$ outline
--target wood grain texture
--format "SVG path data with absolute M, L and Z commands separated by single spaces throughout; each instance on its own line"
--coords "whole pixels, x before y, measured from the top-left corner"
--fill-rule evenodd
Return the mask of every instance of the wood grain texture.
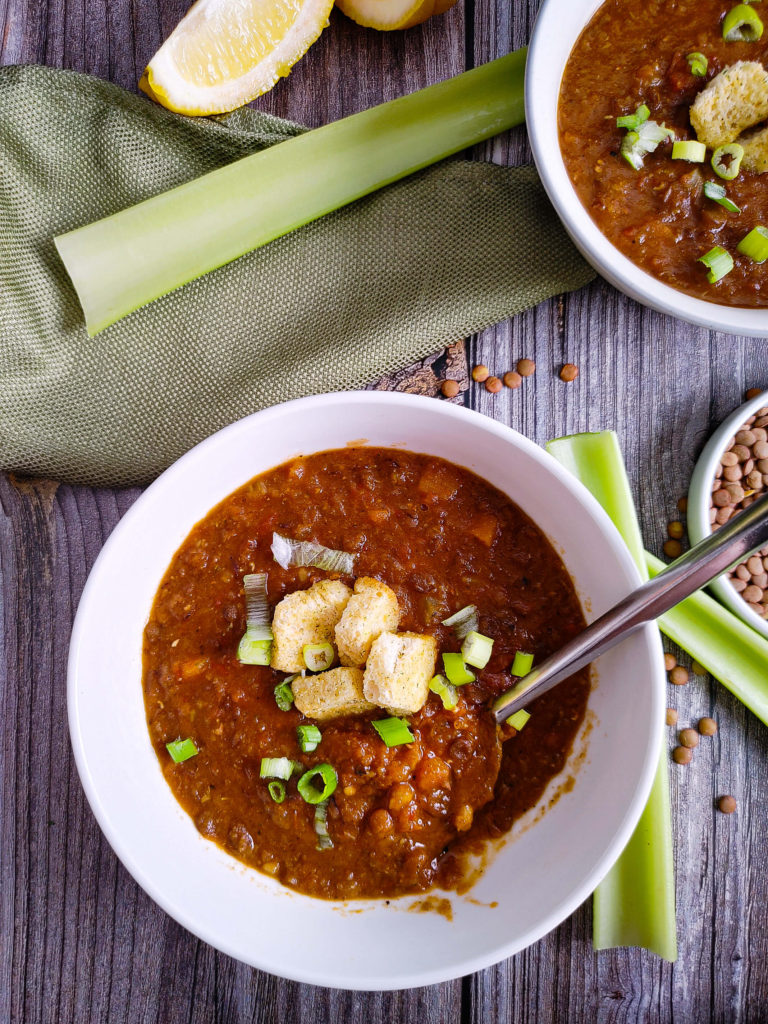
M 588 1021 L 760 1022 L 768 1019 L 768 732 L 712 679 L 698 677 L 669 693 L 684 726 L 709 713 L 719 721 L 719 734 L 701 743 L 691 768 L 671 768 L 680 940 L 680 961 L 670 966 L 639 950 L 592 951 L 589 903 L 535 946 L 497 967 L 446 985 L 400 993 L 352 994 L 296 985 L 247 968 L 198 941 L 159 910 L 120 866 L 90 814 L 72 759 L 66 721 L 66 661 L 72 618 L 88 572 L 111 530 L 139 493 L 98 491 L 2 478 L 0 482 L 0 612 L 4 626 L 0 686 L 0 1022 L 110 1022 L 359 1022 L 418 1021 L 422 1024 Z M 621 437 L 648 547 L 657 551 L 710 428 L 739 403 L 746 386 L 768 386 L 768 350 L 763 342 L 714 334 L 643 309 L 600 281 L 577 293 L 542 305 L 461 344 L 371 386 L 436 395 L 445 376 L 461 381 L 460 401 L 514 427 L 539 442 L 570 431 L 612 427 Z M 330 27 L 291 75 L 257 103 L 261 109 L 311 125 L 342 116 L 493 58 L 527 42 L 538 0 L 466 0 L 446 15 L 409 32 L 387 35 L 364 31 L 334 12 Z M 141 69 L 187 8 L 186 0 L 0 0 L 0 61 L 38 62 L 84 71 L 133 89 Z M 537 371 L 519 390 L 490 395 L 468 378 L 467 367 L 484 361 L 499 377 L 523 355 L 536 359 Z M 478 147 L 476 157 L 514 165 L 531 160 L 523 129 Z M 725 791 L 735 794 L 740 808 L 731 818 L 716 814 L 713 801 Z M 566 360 L 581 367 L 577 381 L 563 385 L 556 373 Z

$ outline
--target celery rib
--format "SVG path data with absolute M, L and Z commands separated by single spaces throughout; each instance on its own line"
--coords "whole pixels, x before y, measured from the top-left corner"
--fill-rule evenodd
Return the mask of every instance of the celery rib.
M 617 862 L 595 891 L 593 902 L 593 946 L 597 950 L 621 946 L 640 946 L 671 962 L 677 958 L 673 850 L 666 752 L 662 752 L 649 799 L 633 834 Z M 546 448 L 561 464 L 584 484 L 601 504 L 620 532 L 642 576 L 647 579 L 646 559 L 630 487 L 617 436 L 611 431 L 575 435 L 550 442 Z
M 59 236 L 54 240 L 82 306 L 89 335 L 93 335 L 147 303 L 283 235 L 380 188 L 524 121 L 523 86 L 526 56 L 525 48 L 448 80 L 286 140 L 102 220 Z

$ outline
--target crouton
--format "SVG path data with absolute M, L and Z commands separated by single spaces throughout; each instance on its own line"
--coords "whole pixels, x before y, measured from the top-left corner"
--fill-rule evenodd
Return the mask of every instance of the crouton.
M 335 628 L 352 594 L 351 589 L 340 581 L 323 580 L 305 590 L 292 593 L 283 598 L 275 608 L 272 625 L 274 637 L 271 668 L 285 672 L 298 672 L 306 668 L 302 656 L 302 647 L 307 644 L 333 641 Z
M 365 698 L 397 715 L 414 713 L 423 707 L 428 697 L 430 680 L 433 676 L 437 654 L 437 643 L 434 637 L 410 633 L 382 633 L 372 644 L 364 675 L 363 690 Z
M 395 632 L 400 618 L 400 611 L 396 595 L 388 586 L 373 578 L 362 577 L 355 580 L 354 593 L 345 608 L 341 618 L 335 629 L 335 638 L 341 665 L 363 667 L 367 661 L 372 642 L 383 632 Z
M 741 165 L 743 169 L 756 173 L 768 173 L 768 127 L 760 131 L 739 138 L 738 142 L 744 148 L 744 157 Z
M 374 705 L 363 697 L 363 670 L 353 667 L 338 667 L 314 676 L 297 677 L 292 683 L 295 707 L 304 715 L 321 721 L 347 715 L 360 714 L 374 709 Z
M 735 141 L 743 131 L 768 117 L 768 73 L 761 63 L 754 61 L 739 61 L 727 67 L 712 79 L 698 95 L 690 110 L 690 119 L 699 140 L 712 149 Z

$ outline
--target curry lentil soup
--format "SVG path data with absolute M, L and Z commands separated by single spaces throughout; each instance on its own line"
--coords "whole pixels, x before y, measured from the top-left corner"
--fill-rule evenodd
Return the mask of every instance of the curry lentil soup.
M 199 831 L 240 860 L 301 892 L 324 898 L 387 897 L 424 891 L 435 885 L 459 889 L 465 879 L 467 853 L 504 834 L 514 821 L 537 803 L 549 781 L 561 771 L 586 709 L 590 678 L 585 670 L 533 703 L 525 729 L 499 733 L 487 701 L 510 685 L 509 668 L 516 651 L 524 650 L 540 660 L 584 627 L 583 615 L 571 581 L 558 556 L 536 525 L 506 496 L 469 471 L 434 457 L 387 449 L 352 448 L 297 458 L 257 477 L 219 504 L 194 528 L 176 554 L 159 588 L 145 632 L 143 685 L 149 731 L 166 780 Z M 480 630 L 494 641 L 491 659 L 473 683 L 461 687 L 457 709 L 448 711 L 435 693 L 408 721 L 414 741 L 388 748 L 371 725 L 381 711 L 318 722 L 322 737 L 316 751 L 301 753 L 296 726 L 312 723 L 293 706 L 281 711 L 273 691 L 285 676 L 267 667 L 240 664 L 236 653 L 245 625 L 243 575 L 267 572 L 270 605 L 331 575 L 313 567 L 280 568 L 270 550 L 273 532 L 354 553 L 356 575 L 378 578 L 395 590 L 402 614 L 399 629 L 435 636 L 441 652 L 459 651 L 456 635 L 441 621 L 469 603 L 478 607 Z M 276 803 L 259 771 L 262 757 L 290 757 L 305 770 L 321 763 L 332 764 L 339 782 L 327 806 L 327 831 L 333 846 L 318 850 L 313 808 L 288 779 L 283 800 Z M 165 745 L 181 738 L 193 738 L 198 754 L 175 764 Z

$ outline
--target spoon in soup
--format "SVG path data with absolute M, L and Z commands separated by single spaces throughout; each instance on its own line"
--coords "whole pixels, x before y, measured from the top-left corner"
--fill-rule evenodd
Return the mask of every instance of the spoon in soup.
M 490 708 L 500 724 L 525 704 L 546 692 L 614 646 L 647 623 L 654 620 L 721 574 L 742 561 L 754 551 L 768 545 L 768 494 L 766 494 L 668 566 L 654 578 L 638 588 L 524 676 L 516 685 L 496 698 Z

